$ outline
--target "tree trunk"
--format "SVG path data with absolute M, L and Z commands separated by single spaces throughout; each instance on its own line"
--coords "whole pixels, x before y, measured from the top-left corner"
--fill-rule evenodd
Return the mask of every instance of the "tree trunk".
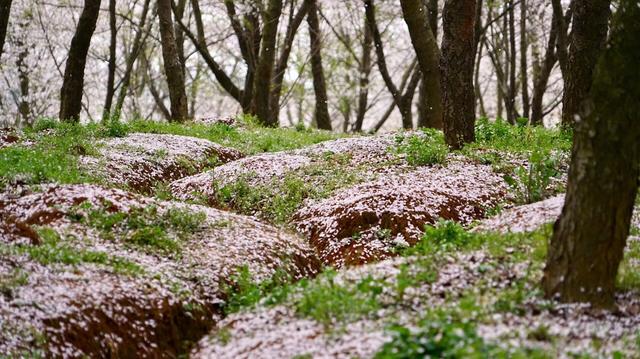
M 426 111 L 423 121 L 419 126 L 423 127 L 427 126 L 437 128 L 442 128 L 442 98 L 440 86 L 439 53 L 437 43 L 430 25 L 426 7 L 420 1 L 412 0 L 401 0 L 401 3 L 404 19 L 408 27 L 412 43 L 417 56 L 423 78 L 422 80 L 426 101 L 424 105 Z
M 358 107 L 356 117 L 356 121 L 353 129 L 356 133 L 362 131 L 365 116 L 368 109 L 368 100 L 369 80 L 372 67 L 372 60 L 371 55 L 373 38 L 370 26 L 369 27 L 367 21 L 365 18 L 364 31 L 364 38 L 362 44 L 362 51 L 361 60 L 359 66 L 360 80 L 359 84 Z
M 640 10 L 634 0 L 622 0 L 613 24 L 610 45 L 598 62 L 590 94 L 581 108 L 581 121 L 576 122 L 571 164 L 564 208 L 554 227 L 554 233 L 550 243 L 542 285 L 547 297 L 556 298 L 564 302 L 589 302 L 596 307 L 611 307 L 614 301 L 615 281 L 629 231 L 640 171 L 640 128 L 637 124 L 637 115 L 640 111 L 640 72 L 636 71 L 640 59 L 640 49 L 637 45 L 640 40 Z
M 280 110 L 280 101 L 282 89 L 282 85 L 284 81 L 284 77 L 288 66 L 288 62 L 293 45 L 294 39 L 302 22 L 309 12 L 310 10 L 312 0 L 304 0 L 297 12 L 293 15 L 293 5 L 291 9 L 291 14 L 284 39 L 274 73 L 273 80 L 270 103 L 272 118 L 279 118 Z
M 101 0 L 85 0 L 83 10 L 81 15 L 73 38 L 71 44 L 65 68 L 63 84 L 61 91 L 61 103 L 59 115 L 60 120 L 71 122 L 79 122 L 79 117 L 82 105 L 82 101 L 84 78 L 84 74 L 88 52 L 99 14 Z
M 254 85 L 253 112 L 264 125 L 273 127 L 277 127 L 279 123 L 278 118 L 273 118 L 270 111 L 271 83 L 275 60 L 275 54 L 276 40 L 279 21 L 282 11 L 282 0 L 269 0 L 268 7 L 264 16 L 264 23 L 262 40 Z
M 528 82 L 528 64 L 527 60 L 528 56 L 527 52 L 528 48 L 528 37 L 526 24 L 527 14 L 527 4 L 526 0 L 521 0 L 520 7 L 520 64 L 522 99 L 522 117 L 529 118 L 530 110 Z
M 169 94 L 171 105 L 171 121 L 182 122 L 188 118 L 188 105 L 185 87 L 185 81 L 179 56 L 174 30 L 172 14 L 171 0 L 158 0 L 157 12 L 159 20 L 163 60 L 165 73 L 168 86 Z
M 446 0 L 443 12 L 443 35 L 441 55 L 441 78 L 444 113 L 443 117 L 445 138 L 448 145 L 453 149 L 460 149 L 464 144 L 475 141 L 475 102 L 473 84 L 473 75 L 475 52 L 474 36 L 475 28 L 475 0 Z
M 6 36 L 12 2 L 12 0 L 0 0 L 0 59 L 3 52 L 3 48 Z
M 116 118 L 120 118 L 122 109 L 129 86 L 134 65 L 137 60 L 148 35 L 149 35 L 153 21 L 151 21 L 145 26 L 147 20 L 147 16 L 150 5 L 150 0 L 145 0 L 141 14 L 139 26 L 136 32 L 130 52 L 126 59 L 126 66 L 120 84 L 120 88 L 117 100 L 115 106 L 111 112 Z
M 311 59 L 313 82 L 316 100 L 315 109 L 315 121 L 319 129 L 332 130 L 331 120 L 328 109 L 328 99 L 321 53 L 322 48 L 320 26 L 318 18 L 318 10 L 316 0 L 312 0 L 307 17 L 309 27 L 310 41 Z
M 572 0 L 571 7 L 573 14 L 573 23 L 569 47 L 567 71 L 564 83 L 562 122 L 563 126 L 572 126 L 576 115 L 580 114 L 580 105 L 589 93 L 593 78 L 593 70 L 606 40 L 610 10 L 610 0 Z
M 376 53 L 378 69 L 382 77 L 387 88 L 391 94 L 395 104 L 403 117 L 405 112 L 402 106 L 402 95 L 394 83 L 388 70 L 383 43 L 376 19 L 376 11 L 374 3 L 374 0 L 364 0 L 365 12 L 367 23 L 371 29 L 373 39 Z M 412 129 L 412 125 L 406 118 L 402 118 L 403 128 L 408 129 Z
M 516 41 L 514 11 L 515 13 L 513 0 L 509 0 L 507 3 L 508 8 L 508 39 L 509 59 L 508 63 L 509 71 L 509 80 L 507 100 L 507 115 L 509 123 L 515 124 L 516 120 L 518 116 L 516 108 L 516 96 L 517 92 L 516 73 Z
M 29 52 L 29 46 L 25 46 L 21 39 L 17 41 L 17 47 L 22 49 L 18 55 L 16 63 L 20 87 L 20 95 L 21 95 L 18 108 L 21 118 L 21 122 L 26 125 L 30 124 L 31 116 L 31 112 L 29 96 L 30 94 L 30 87 L 29 68 L 26 62 Z
M 108 68 L 108 72 L 106 96 L 102 119 L 104 121 L 108 119 L 111 115 L 111 110 L 115 89 L 115 79 L 117 47 L 116 9 L 116 0 L 109 0 L 109 15 L 110 37 Z
M 552 70 L 557 60 L 557 57 L 555 49 L 557 41 L 558 29 L 558 13 L 554 11 L 552 19 L 552 23 L 550 31 L 543 63 L 539 70 L 534 77 L 534 83 L 533 94 L 531 104 L 531 117 L 530 121 L 531 125 L 538 126 L 543 125 L 543 100 L 547 87 L 549 78 Z

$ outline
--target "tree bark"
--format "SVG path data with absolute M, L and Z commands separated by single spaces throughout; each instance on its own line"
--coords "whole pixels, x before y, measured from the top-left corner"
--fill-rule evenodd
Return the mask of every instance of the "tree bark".
M 273 81 L 270 101 L 271 113 L 271 118 L 279 118 L 280 110 L 280 101 L 283 83 L 295 36 L 302 22 L 309 12 L 313 0 L 304 0 L 297 12 L 293 16 L 293 6 L 292 9 L 292 15 L 287 26 L 286 32 L 275 68 L 275 73 L 273 77 Z
M 277 32 L 279 21 L 282 11 L 282 0 L 269 0 L 267 9 L 264 15 L 264 21 L 263 34 L 258 63 L 253 93 L 254 93 L 253 104 L 253 113 L 257 116 L 259 121 L 265 125 L 273 127 L 277 127 L 279 123 L 278 118 L 273 118 L 270 111 L 271 83 L 275 60 L 275 52 Z
M 567 69 L 564 80 L 565 85 L 563 99 L 562 126 L 572 126 L 575 120 L 575 116 L 580 114 L 580 107 L 583 101 L 589 93 L 593 78 L 593 72 L 598 58 L 603 48 L 607 35 L 608 23 L 610 12 L 610 0 L 573 0 L 571 4 L 573 15 L 573 25 L 570 39 Z
M 555 225 L 549 248 L 542 285 L 547 297 L 566 302 L 590 302 L 593 306 L 608 308 L 614 304 L 615 280 L 629 231 L 640 171 L 640 128 L 637 124 L 637 115 L 640 111 L 640 72 L 636 71 L 640 59 L 640 49 L 637 45 L 640 40 L 640 10 L 634 0 L 622 0 L 613 24 L 610 43 L 597 65 L 590 94 L 581 108 L 581 120 L 575 123 L 574 142 L 565 203 L 562 213 Z
M 464 144 L 475 141 L 475 102 L 473 84 L 473 74 L 475 54 L 475 45 L 474 41 L 476 4 L 475 0 L 447 0 L 444 5 L 443 16 L 443 35 L 441 55 L 441 78 L 444 114 L 443 118 L 445 139 L 451 149 L 460 149 Z
M 126 65 L 125 70 L 120 81 L 119 92 L 114 108 L 111 112 L 116 118 L 120 118 L 122 109 L 129 87 L 134 66 L 142 49 L 147 37 L 149 35 L 153 21 L 151 21 L 145 26 L 150 5 L 150 0 L 145 0 L 140 18 L 139 28 L 137 29 L 130 52 L 126 59 Z
M 529 44 L 528 45 L 527 22 L 527 4 L 526 0 L 521 0 L 520 7 L 520 62 L 522 106 L 522 117 L 529 118 L 530 108 L 528 82 L 528 62 L 527 60 L 528 56 L 527 52 Z
M 514 4 L 513 0 L 508 0 L 507 5 L 509 7 L 508 12 L 508 39 L 509 59 L 508 63 L 509 71 L 509 80 L 507 100 L 507 105 L 506 105 L 508 121 L 514 125 L 518 116 L 516 108 L 516 96 L 517 92 L 516 73 L 516 40 L 514 12 Z
M 165 74 L 168 86 L 169 94 L 171 105 L 171 120 L 178 122 L 185 121 L 188 117 L 188 105 L 185 87 L 185 81 L 180 60 L 174 30 L 174 26 L 172 16 L 172 9 L 171 0 L 158 0 L 157 14 L 159 19 L 162 50 Z
M 328 99 L 321 53 L 322 48 L 320 24 L 318 18 L 318 10 L 316 0 L 312 0 L 307 17 L 309 27 L 310 41 L 311 59 L 313 82 L 316 100 L 315 109 L 315 121 L 319 129 L 332 130 L 332 126 L 328 108 Z
M 0 59 L 2 54 L 8 26 L 12 1 L 13 0 L 0 0 Z
M 117 45 L 116 9 L 116 0 L 109 0 L 109 16 L 110 38 L 107 85 L 105 102 L 103 112 L 102 120 L 105 121 L 111 116 L 111 110 L 115 89 L 115 75 L 116 67 Z
M 371 31 L 376 53 L 378 69 L 382 77 L 387 88 L 391 94 L 395 104 L 401 114 L 402 118 L 403 128 L 412 130 L 413 126 L 408 119 L 404 117 L 405 113 L 402 102 L 402 95 L 394 83 L 389 73 L 381 35 L 377 25 L 375 7 L 373 0 L 364 0 L 365 8 L 365 13 L 366 19 Z
M 531 125 L 538 126 L 543 125 L 543 100 L 547 87 L 549 78 L 552 70 L 557 60 L 555 49 L 557 38 L 557 34 L 558 30 L 556 18 L 556 13 L 554 12 L 546 50 L 543 63 L 538 72 L 534 77 L 534 83 L 533 94 L 531 104 L 531 117 L 530 121 Z
M 426 8 L 421 1 L 411 0 L 401 0 L 401 5 L 405 22 L 406 22 L 414 49 L 416 53 L 421 72 L 423 76 L 422 82 L 424 87 L 425 99 L 426 103 L 424 104 L 425 112 L 423 120 L 425 122 L 418 125 L 421 127 L 427 127 L 442 128 L 442 98 L 440 86 L 439 53 L 437 42 L 431 27 Z
M 101 0 L 85 0 L 83 10 L 81 15 L 73 38 L 71 44 L 65 68 L 63 84 L 61 91 L 61 102 L 59 114 L 60 121 L 79 122 L 79 117 L 82 105 L 82 101 L 84 78 L 84 74 L 88 52 L 99 14 Z
M 365 18 L 364 31 L 364 38 L 362 44 L 362 53 L 359 68 L 360 77 L 359 86 L 358 105 L 355 124 L 353 129 L 356 133 L 362 131 L 365 116 L 368 109 L 368 99 L 370 76 L 372 65 L 372 60 L 371 55 L 373 39 L 371 29 L 368 25 L 367 21 Z

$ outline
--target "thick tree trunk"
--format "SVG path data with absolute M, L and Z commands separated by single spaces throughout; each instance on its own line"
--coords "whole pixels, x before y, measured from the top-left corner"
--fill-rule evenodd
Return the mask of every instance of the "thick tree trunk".
M 273 127 L 277 127 L 279 123 L 278 118 L 272 118 L 270 109 L 271 89 L 271 83 L 275 61 L 275 54 L 276 40 L 279 21 L 282 11 L 282 0 L 269 0 L 267 9 L 264 15 L 264 23 L 262 40 L 254 85 L 253 112 L 264 125 Z
M 427 126 L 437 128 L 442 128 L 442 98 L 440 86 L 439 53 L 437 42 L 431 27 L 426 8 L 421 1 L 411 0 L 401 0 L 401 3 L 404 19 L 408 27 L 412 43 L 417 56 L 423 78 L 422 81 L 424 88 L 425 102 L 424 107 L 426 112 L 423 119 L 424 123 L 418 125 L 422 127 Z
M 610 10 L 610 0 L 572 0 L 571 9 L 573 13 L 573 23 L 569 46 L 567 70 L 565 74 L 564 85 L 562 122 L 563 126 L 572 126 L 576 115 L 580 115 L 580 105 L 589 93 L 593 78 L 593 71 L 606 40 Z
M 443 37 L 441 55 L 441 78 L 444 113 L 443 117 L 445 138 L 448 145 L 453 149 L 460 149 L 464 144 L 475 141 L 475 102 L 473 84 L 473 76 L 475 53 L 474 33 L 475 29 L 475 0 L 446 0 L 443 12 Z
M 157 12 L 159 20 L 163 60 L 165 73 L 168 86 L 169 94 L 171 105 L 171 120 L 181 122 L 188 118 L 188 105 L 185 87 L 185 81 L 180 60 L 174 30 L 174 26 L 172 16 L 171 0 L 158 0 Z
M 622 0 L 616 17 L 609 46 L 598 63 L 594 76 L 593 88 L 582 109 L 582 120 L 576 122 L 571 165 L 565 202 L 562 214 L 556 223 L 550 245 L 542 284 L 547 296 L 566 302 L 589 302 L 598 307 L 609 307 L 613 304 L 616 276 L 629 231 L 640 171 L 640 127 L 637 123 L 637 117 L 640 110 L 640 72 L 636 71 L 640 59 L 640 49 L 637 45 L 640 40 L 640 10 L 634 0 Z
M 10 14 L 11 7 L 12 3 L 12 0 L 0 0 L 0 59 L 2 54 L 7 31 Z
M 82 105 L 82 101 L 84 78 L 84 74 L 88 52 L 99 14 L 101 0 L 85 0 L 83 10 L 81 15 L 73 38 L 71 44 L 65 68 L 63 84 L 61 91 L 61 104 L 59 114 L 60 121 L 78 122 Z
M 311 59 L 313 82 L 316 100 L 315 109 L 315 121 L 319 129 L 332 130 L 331 120 L 328 109 L 328 99 L 321 53 L 322 48 L 320 26 L 318 18 L 318 10 L 316 0 L 312 0 L 310 6 L 307 18 L 309 26 L 310 41 Z
M 109 0 L 109 14 L 110 36 L 109 56 L 108 65 L 108 73 L 106 95 L 105 103 L 102 117 L 103 121 L 107 120 L 111 115 L 111 110 L 115 89 L 115 79 L 117 48 L 116 8 L 116 0 Z

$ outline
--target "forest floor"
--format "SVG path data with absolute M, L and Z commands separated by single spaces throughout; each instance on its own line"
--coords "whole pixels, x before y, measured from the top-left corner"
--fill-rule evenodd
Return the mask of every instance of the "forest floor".
M 560 131 L 478 121 L 476 143 L 449 154 L 440 132 L 426 130 L 367 136 L 346 136 L 301 128 L 267 129 L 241 118 L 235 121 L 171 124 L 141 121 L 75 126 L 44 119 L 26 131 L 0 130 L 0 278 L 0 357 L 89 357 L 300 358 L 396 358 L 431 357 L 472 358 L 640 357 L 640 211 L 634 212 L 633 227 L 619 274 L 615 310 L 603 311 L 584 305 L 565 305 L 543 298 L 539 285 L 552 223 L 561 211 L 572 135 Z

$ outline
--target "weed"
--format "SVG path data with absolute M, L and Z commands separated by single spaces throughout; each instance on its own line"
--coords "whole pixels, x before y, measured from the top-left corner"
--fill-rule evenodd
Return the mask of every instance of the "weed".
M 448 148 L 445 143 L 443 134 L 439 131 L 432 129 L 422 129 L 422 134 L 409 136 L 399 135 L 396 139 L 397 146 L 395 151 L 406 155 L 407 162 L 411 165 L 418 166 L 430 165 L 444 163 L 448 152 Z
M 8 254 L 27 254 L 34 260 L 44 265 L 54 264 L 58 263 L 75 266 L 84 263 L 92 263 L 104 265 L 111 267 L 117 273 L 132 275 L 141 273 L 142 269 L 136 264 L 120 257 L 111 256 L 105 252 L 87 250 L 75 247 L 71 245 L 73 237 L 68 237 L 62 238 L 53 228 L 43 227 L 38 230 L 39 237 L 42 239 L 42 243 L 36 246 L 26 245 L 6 245 L 0 244 L 0 251 L 3 255 Z
M 86 202 L 73 209 L 69 215 L 72 220 L 83 223 L 98 230 L 105 239 L 112 240 L 119 238 L 133 245 L 167 254 L 179 254 L 182 244 L 177 240 L 183 240 L 201 228 L 206 218 L 206 214 L 176 207 L 168 209 L 160 213 L 155 205 L 142 208 L 133 208 L 126 212 L 111 212 L 107 210 L 109 204 L 105 203 L 105 207 L 93 207 L 90 203 Z
M 28 284 L 29 274 L 21 269 L 17 268 L 5 275 L 0 275 L 0 295 L 3 295 L 7 297 L 11 297 L 15 289 L 22 286 Z
M 295 303 L 296 312 L 300 315 L 312 318 L 321 323 L 327 328 L 335 322 L 351 322 L 376 311 L 381 307 L 377 297 L 382 293 L 383 287 L 381 282 L 369 277 L 363 279 L 354 285 L 343 285 L 336 282 L 336 273 L 332 270 L 328 270 L 312 282 L 302 280 L 300 284 L 302 295 Z
M 558 176 L 560 173 L 558 169 L 559 165 L 559 160 L 548 151 L 535 149 L 530 155 L 527 167 L 517 167 L 514 172 L 516 179 L 508 175 L 503 176 L 515 193 L 519 203 L 533 203 L 544 199 L 553 190 L 549 188 L 551 183 L 552 178 Z
M 231 284 L 226 286 L 227 299 L 224 309 L 227 314 L 237 312 L 246 308 L 251 308 L 262 301 L 267 305 L 271 305 L 279 303 L 285 300 L 290 292 L 289 284 L 292 280 L 291 276 L 284 270 L 278 268 L 272 277 L 259 283 L 255 282 L 247 266 L 239 268 L 236 274 L 231 278 Z

